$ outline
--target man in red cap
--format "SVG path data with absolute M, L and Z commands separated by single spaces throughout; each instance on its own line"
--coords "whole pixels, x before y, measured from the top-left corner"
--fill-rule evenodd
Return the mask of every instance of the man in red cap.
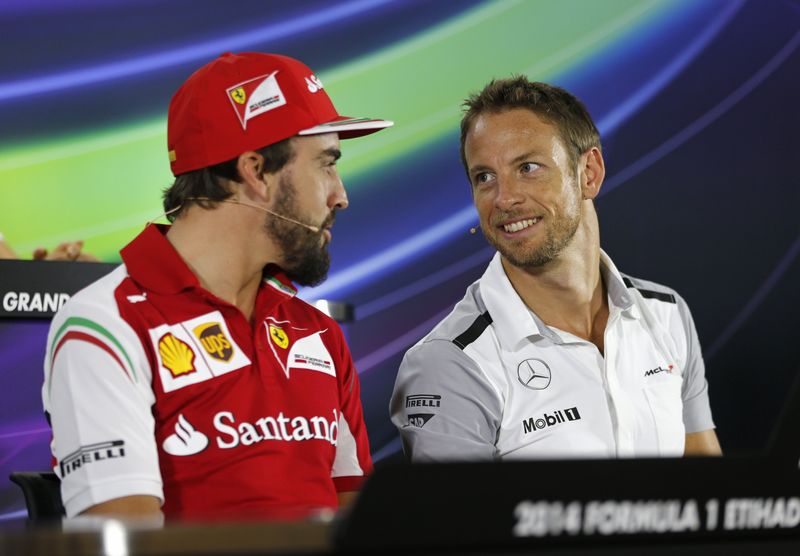
M 175 182 L 163 195 L 172 226 L 150 225 L 121 251 L 123 265 L 71 299 L 54 319 L 48 340 L 43 401 L 53 429 L 52 451 L 67 515 L 97 514 L 197 519 L 270 517 L 295 518 L 338 505 L 352 494 L 372 468 L 359 394 L 359 380 L 340 329 L 332 319 L 296 297 L 293 283 L 312 286 L 325 278 L 329 266 L 328 247 L 336 211 L 347 207 L 347 196 L 336 168 L 340 139 L 361 136 L 392 125 L 389 121 L 339 117 L 320 80 L 303 63 L 281 55 L 227 53 L 194 73 L 175 94 L 169 108 L 168 151 Z

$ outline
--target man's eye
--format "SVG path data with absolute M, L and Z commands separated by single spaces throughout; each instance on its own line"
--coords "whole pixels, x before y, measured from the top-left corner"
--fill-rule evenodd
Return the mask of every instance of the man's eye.
M 491 178 L 491 174 L 487 173 L 481 173 L 476 176 L 475 180 L 476 184 L 480 184 L 488 182 Z
M 527 163 L 523 163 L 520 167 L 520 170 L 524 173 L 529 173 L 535 171 L 539 166 L 538 164 L 530 162 L 525 162 Z

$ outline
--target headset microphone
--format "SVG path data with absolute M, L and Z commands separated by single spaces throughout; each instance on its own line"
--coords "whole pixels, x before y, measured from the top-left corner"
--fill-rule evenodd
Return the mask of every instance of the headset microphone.
M 205 197 L 191 197 L 186 200 L 197 201 L 221 202 L 240 205 L 260 210 L 280 219 L 303 227 L 315 233 L 319 233 L 322 229 L 319 227 L 304 223 L 286 216 L 280 214 L 259 206 L 230 199 L 215 200 Z

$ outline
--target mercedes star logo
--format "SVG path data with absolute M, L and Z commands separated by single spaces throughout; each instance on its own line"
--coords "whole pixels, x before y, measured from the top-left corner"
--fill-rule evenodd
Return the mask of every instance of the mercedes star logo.
M 542 390 L 548 387 L 551 381 L 551 372 L 549 367 L 543 360 L 533 358 L 527 359 L 520 363 L 517 370 L 518 380 L 526 388 L 537 390 Z

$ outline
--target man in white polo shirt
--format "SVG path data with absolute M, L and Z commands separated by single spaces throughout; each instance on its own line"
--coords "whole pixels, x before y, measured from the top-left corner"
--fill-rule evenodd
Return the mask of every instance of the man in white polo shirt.
M 498 251 L 481 279 L 471 285 L 452 313 L 406 354 L 399 371 L 391 404 L 392 420 L 400 430 L 406 455 L 413 461 L 721 455 L 711 415 L 703 360 L 693 321 L 685 301 L 670 288 L 622 275 L 600 246 L 598 221 L 594 205 L 605 176 L 599 133 L 582 103 L 564 89 L 518 77 L 493 81 L 466 101 L 461 127 L 461 151 L 484 236 Z

